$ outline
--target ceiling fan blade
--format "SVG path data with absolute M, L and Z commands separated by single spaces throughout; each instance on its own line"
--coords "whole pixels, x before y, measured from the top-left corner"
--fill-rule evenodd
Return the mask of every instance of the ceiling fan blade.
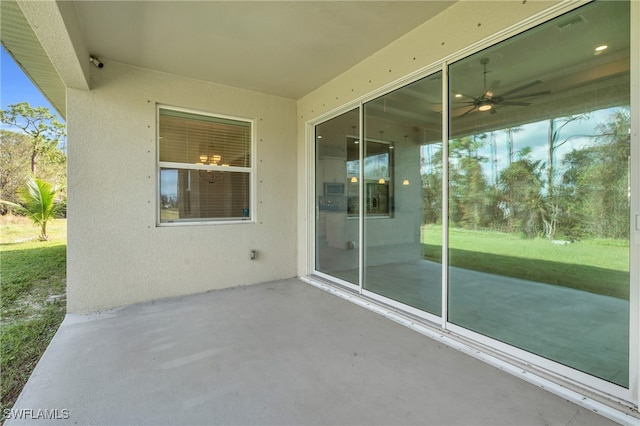
M 458 118 L 463 117 L 472 112 L 477 108 L 474 105 L 472 108 L 460 115 L 456 116 L 456 118 Z
M 528 97 L 532 97 L 537 96 L 546 95 L 551 93 L 551 91 L 539 91 L 541 92 L 536 92 L 532 93 L 519 95 L 510 97 L 509 99 L 519 99 Z
M 452 106 L 451 104 L 450 109 L 450 117 L 457 117 L 469 110 L 470 106 L 469 105 L 463 106 Z M 470 108 L 474 108 L 476 106 L 474 106 Z
M 520 106 L 528 106 L 532 104 L 528 102 L 507 101 L 503 101 L 505 102 L 500 102 L 500 105 Z
M 487 92 L 495 93 L 495 91 L 498 87 L 500 84 L 500 80 L 494 80 L 491 84 L 489 88 L 488 87 Z
M 497 109 L 494 107 L 489 111 L 491 115 L 498 113 Z
M 526 84 L 507 91 L 499 95 L 505 97 L 509 95 L 510 94 L 518 92 L 524 90 L 528 88 L 542 83 L 542 81 L 540 80 L 536 80 Z

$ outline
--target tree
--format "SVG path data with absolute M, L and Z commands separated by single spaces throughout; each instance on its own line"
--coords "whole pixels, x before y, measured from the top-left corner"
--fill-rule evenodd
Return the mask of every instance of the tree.
M 36 226 L 40 227 L 40 234 L 39 239 L 42 241 L 48 241 L 47 228 L 47 223 L 58 215 L 62 208 L 62 203 L 57 202 L 55 197 L 59 189 L 58 187 L 53 187 L 47 182 L 33 177 L 17 192 L 22 204 L 12 203 L 5 200 L 0 200 L 1 203 L 12 205 L 18 212 L 23 214 L 29 218 Z
M 555 158 L 555 153 L 557 149 L 572 139 L 578 137 L 582 137 L 579 135 L 573 135 L 560 142 L 560 133 L 563 128 L 574 121 L 586 120 L 589 116 L 586 114 L 582 114 L 561 118 L 549 118 L 548 139 L 548 153 L 547 176 L 547 190 L 549 197 L 552 197 L 554 192 Z
M 34 177 L 37 176 L 37 164 L 40 158 L 50 155 L 55 151 L 59 143 L 63 140 L 65 133 L 65 126 L 57 120 L 56 116 L 44 107 L 32 107 L 26 102 L 9 105 L 8 111 L 0 110 L 0 122 L 19 129 L 31 138 L 30 152 L 31 173 Z
M 421 161 L 421 168 L 425 170 L 421 177 L 422 185 L 422 196 L 423 200 L 422 211 L 422 224 L 436 224 L 441 223 L 442 219 L 442 160 L 443 152 L 441 143 L 423 147 L 425 154 Z M 431 152 L 435 149 L 435 153 Z
M 18 203 L 17 193 L 18 189 L 24 185 L 28 180 L 30 167 L 29 138 L 27 135 L 1 130 L 0 137 L 0 199 L 6 200 L 14 203 Z M 5 206 L 1 204 L 0 208 Z
M 23 133 L 18 133 L 0 129 L 0 199 L 16 203 L 20 202 L 17 193 L 18 189 L 26 184 L 31 174 L 31 150 L 32 144 L 31 137 Z M 40 160 L 38 170 L 39 178 L 60 187 L 66 187 L 66 154 L 57 147 Z M 7 205 L 0 204 L 0 214 L 5 214 Z
M 540 216 L 542 201 L 542 194 L 543 180 L 541 174 L 542 165 L 540 160 L 534 161 L 530 158 L 531 149 L 527 147 L 518 153 L 518 159 L 500 173 L 499 182 L 504 199 L 500 207 L 507 222 L 508 231 L 521 230 L 528 238 L 536 237 L 540 229 Z
M 521 127 L 515 127 L 513 128 L 508 128 L 504 130 L 507 136 L 507 140 L 508 162 L 508 166 L 510 166 L 514 159 L 514 144 L 515 146 L 514 138 L 514 134 L 525 130 Z
M 487 134 L 482 134 L 452 140 L 449 145 L 449 155 L 450 159 L 449 172 L 450 199 L 449 208 L 450 218 L 453 223 L 466 227 L 477 228 L 485 225 L 486 208 L 488 204 L 487 189 L 487 182 L 482 165 L 487 159 L 478 155 L 478 150 L 487 144 Z
M 621 108 L 615 110 L 606 122 L 600 123 L 596 129 L 598 134 L 593 138 L 594 143 L 586 148 L 575 149 L 565 156 L 566 171 L 563 177 L 565 185 L 570 192 L 572 203 L 576 211 L 580 212 L 580 223 L 574 225 L 572 232 L 578 236 L 586 236 L 596 238 L 629 238 L 629 193 L 630 181 L 629 166 L 631 145 L 629 132 L 630 124 L 630 112 L 628 108 Z
M 441 223 L 442 215 L 442 175 L 441 171 L 435 170 L 429 173 L 426 173 L 421 176 L 422 182 L 422 195 L 423 199 L 422 214 L 422 224 L 434 224 Z

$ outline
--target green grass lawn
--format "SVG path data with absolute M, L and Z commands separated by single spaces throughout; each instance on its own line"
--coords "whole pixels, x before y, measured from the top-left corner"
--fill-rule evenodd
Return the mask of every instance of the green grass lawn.
M 66 299 L 53 297 L 66 294 L 66 219 L 57 219 L 49 225 L 50 242 L 38 242 L 38 229 L 22 218 L 0 217 L 0 244 L 1 290 L 0 297 L 1 317 L 0 326 L 1 398 L 0 417 L 5 409 L 12 407 L 32 371 L 64 318 L 66 307 Z
M 161 209 L 160 213 L 161 215 L 161 220 L 164 221 L 176 220 L 180 219 L 179 212 L 177 208 L 171 208 L 167 209 Z
M 478 231 L 454 228 L 449 231 L 450 250 L 449 257 L 452 266 L 551 284 L 569 287 L 628 300 L 629 296 L 629 242 L 617 240 L 587 240 L 564 245 L 557 245 L 545 239 L 525 239 L 513 234 L 489 231 Z M 442 228 L 438 226 L 424 226 L 422 230 L 422 240 L 425 258 L 438 262 L 441 261 L 441 240 Z

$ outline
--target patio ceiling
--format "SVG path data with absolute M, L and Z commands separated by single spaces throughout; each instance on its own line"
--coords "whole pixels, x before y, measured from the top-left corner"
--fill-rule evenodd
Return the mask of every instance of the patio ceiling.
M 456 1 L 203 1 L 118 1 L 30 2 L 2 0 L 2 42 L 61 113 L 65 113 L 65 88 L 90 89 L 88 55 L 93 54 L 105 62 L 113 61 L 187 77 L 294 99 L 299 99 L 452 5 Z M 623 75 L 629 61 L 616 61 L 616 52 L 596 58 L 602 63 L 597 74 L 585 74 L 594 59 L 592 48 L 605 36 L 590 30 L 597 21 L 616 18 L 594 13 L 585 17 L 586 24 L 570 30 L 584 32 L 584 37 L 574 38 L 571 46 L 564 46 L 561 53 L 533 67 L 514 60 L 507 47 L 490 63 L 491 79 L 501 80 L 502 91 L 539 79 L 545 81 L 535 90 L 550 90 L 552 95 L 532 99 L 533 105 L 527 108 L 511 107 L 510 114 L 497 114 L 488 121 L 482 113 L 464 116 L 465 125 L 457 128 L 477 128 L 480 119 L 488 129 L 499 127 L 501 118 L 509 116 L 511 121 L 530 122 L 544 115 L 549 105 L 559 110 L 562 105 L 566 114 L 573 114 L 577 94 L 585 81 L 598 82 L 599 93 L 579 92 L 586 102 L 599 101 L 602 107 L 620 104 L 611 86 L 616 84 L 613 77 Z M 437 102 L 418 92 L 408 99 L 395 99 L 396 95 L 387 96 L 386 103 L 387 114 L 394 111 L 408 126 L 440 129 L 441 114 Z M 470 74 L 455 88 L 463 93 L 481 93 L 478 76 L 482 75 L 476 60 L 466 71 Z M 545 45 L 552 45 L 558 28 L 548 28 L 542 36 Z M 440 80 L 427 80 L 416 90 L 431 94 L 430 85 L 439 86 Z M 513 49 L 535 51 L 540 47 L 513 44 Z M 610 39 L 609 43 L 616 49 L 624 48 L 624 40 Z M 557 70 L 564 70 L 565 74 L 557 75 Z
M 456 1 L 207 1 L 134 1 L 16 2 L 8 0 L 1 3 L 9 5 L 14 13 L 3 17 L 3 43 L 43 91 L 51 91 L 52 79 L 60 89 L 60 79 L 68 87 L 88 86 L 88 53 L 97 56 L 105 62 L 112 61 L 192 78 L 294 99 L 300 98 L 449 7 Z M 34 59 L 42 61 L 42 48 L 34 43 L 39 40 L 49 55 L 51 49 L 73 52 L 76 56 L 73 70 L 61 69 L 69 66 L 70 61 L 50 58 L 59 77 L 48 70 L 35 69 L 30 66 Z M 58 93 L 49 97 L 58 109 L 65 109 Z M 85 83 L 69 76 L 81 69 L 85 76 Z M 19 20 L 23 24 L 12 27 L 5 24 Z M 55 39 L 47 47 L 49 37 Z M 59 37 L 50 35 L 65 32 Z M 27 21 L 31 28 L 24 28 Z
M 569 12 L 552 25 L 541 25 L 524 34 L 514 37 L 451 65 L 448 81 L 452 92 L 465 95 L 461 99 L 451 98 L 451 136 L 455 138 L 513 127 L 548 119 L 551 111 L 557 118 L 611 107 L 627 105 L 629 101 L 629 39 L 628 2 L 598 3 Z M 366 103 L 366 115 L 368 119 L 367 138 L 383 129 L 385 140 L 400 141 L 406 135 L 417 144 L 441 142 L 442 116 L 441 94 L 442 90 L 441 73 L 436 73 L 408 86 Z M 527 101 L 527 106 L 498 104 L 493 113 L 473 111 L 469 101 L 485 92 L 488 85 L 493 85 L 497 96 L 512 92 L 513 100 Z M 594 48 L 603 44 L 610 46 L 604 53 L 594 53 Z M 348 129 L 356 123 L 348 116 L 342 128 Z M 485 74 L 481 60 L 488 60 L 486 70 L 487 82 L 482 81 Z M 541 91 L 539 96 L 521 98 L 517 96 Z M 344 144 L 344 139 L 337 139 L 336 144 Z

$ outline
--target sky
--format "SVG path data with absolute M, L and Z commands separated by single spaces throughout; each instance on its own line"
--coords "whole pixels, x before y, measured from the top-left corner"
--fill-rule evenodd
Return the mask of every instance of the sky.
M 3 46 L 0 50 L 0 108 L 6 110 L 9 105 L 27 101 L 31 107 L 46 107 L 53 113 L 57 115 L 60 122 L 64 123 L 64 120 L 24 73 L 9 54 L 5 50 Z
M 574 150 L 580 150 L 593 145 L 597 141 L 593 136 L 599 133 L 597 126 L 608 121 L 612 114 L 619 108 L 614 107 L 589 112 L 586 119 L 574 121 L 562 128 L 558 139 L 560 147 L 554 151 L 554 161 L 557 171 L 562 172 L 564 156 Z M 518 153 L 525 148 L 530 148 L 529 158 L 533 161 L 541 161 L 546 163 L 548 159 L 548 141 L 549 119 L 517 126 L 520 130 L 513 135 L 514 145 L 514 161 L 519 159 Z M 483 172 L 489 184 L 494 184 L 501 171 L 508 167 L 508 153 L 507 134 L 504 129 L 498 129 L 492 132 L 487 133 L 488 137 L 484 146 L 477 150 L 477 155 L 485 160 L 482 164 Z M 437 152 L 439 146 L 431 147 L 427 145 L 422 149 L 421 154 L 428 165 L 429 157 Z M 563 118 L 558 118 L 555 126 L 560 126 L 563 122 Z M 429 171 L 426 164 L 421 170 L 422 174 Z M 493 144 L 497 151 L 492 154 Z M 568 139 L 566 143 L 562 142 Z

